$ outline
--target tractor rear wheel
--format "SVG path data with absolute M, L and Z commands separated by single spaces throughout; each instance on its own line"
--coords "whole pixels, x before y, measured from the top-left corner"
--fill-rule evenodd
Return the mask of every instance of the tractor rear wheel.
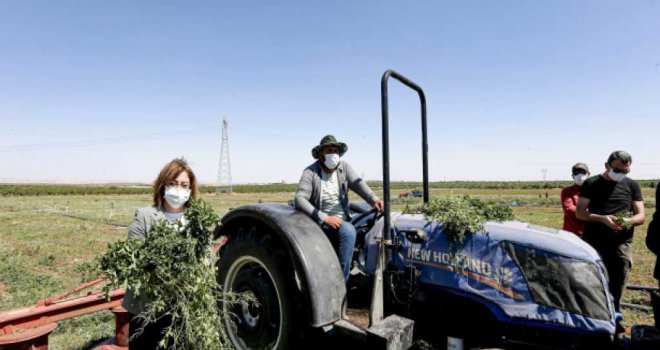
M 295 275 L 291 260 L 279 242 L 273 237 L 271 232 L 257 232 L 257 227 L 238 228 L 236 234 L 231 235 L 227 244 L 222 247 L 218 267 L 218 281 L 226 292 L 245 293 L 252 295 L 258 304 L 246 305 L 223 303 L 225 331 L 235 349 L 287 349 L 295 346 L 301 316 L 296 314 L 298 296 L 295 286 Z

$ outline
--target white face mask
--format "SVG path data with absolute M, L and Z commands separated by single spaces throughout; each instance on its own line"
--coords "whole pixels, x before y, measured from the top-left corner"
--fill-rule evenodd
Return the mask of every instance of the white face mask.
M 587 175 L 585 174 L 576 174 L 578 175 L 574 175 L 573 178 L 576 185 L 581 186 L 587 178 Z
M 626 177 L 626 174 L 620 173 L 615 173 L 612 168 L 608 172 L 608 176 L 609 176 L 611 180 L 618 182 L 622 180 Z
M 337 153 L 333 153 L 331 154 L 326 154 L 325 156 L 325 160 L 324 165 L 329 169 L 335 169 L 338 165 L 340 161 L 340 157 Z
M 164 197 L 167 202 L 172 208 L 177 209 L 181 208 L 190 198 L 191 190 L 189 189 L 184 189 L 180 187 L 176 186 L 167 186 L 165 189 L 165 195 Z

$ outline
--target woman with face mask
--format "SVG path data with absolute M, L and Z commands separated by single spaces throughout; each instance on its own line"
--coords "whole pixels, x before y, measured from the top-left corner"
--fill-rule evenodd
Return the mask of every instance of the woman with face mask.
M 166 164 L 159 174 L 153 185 L 153 205 L 136 210 L 133 223 L 129 226 L 128 239 L 144 239 L 149 233 L 151 227 L 157 222 L 164 221 L 171 223 L 178 221 L 185 222 L 184 211 L 189 204 L 191 199 L 197 198 L 199 192 L 196 178 L 192 170 L 183 158 L 177 158 Z M 144 309 L 146 302 L 144 298 L 137 295 L 130 289 L 128 289 L 121 305 L 131 314 L 129 348 L 134 349 L 156 349 L 157 344 L 163 337 L 162 331 L 171 323 L 167 317 L 163 317 L 155 323 L 146 325 L 143 332 L 136 336 L 134 332 L 142 326 L 138 316 Z

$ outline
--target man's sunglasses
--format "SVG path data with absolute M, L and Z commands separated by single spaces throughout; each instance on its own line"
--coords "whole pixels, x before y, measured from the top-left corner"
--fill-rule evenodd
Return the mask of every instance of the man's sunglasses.
M 614 168 L 613 167 L 611 168 L 614 173 L 620 173 L 627 174 L 631 171 L 629 170 L 625 170 Z

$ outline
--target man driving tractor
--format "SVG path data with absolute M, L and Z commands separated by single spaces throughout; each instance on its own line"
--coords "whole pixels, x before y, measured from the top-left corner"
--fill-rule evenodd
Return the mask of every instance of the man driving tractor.
M 340 159 L 348 149 L 345 143 L 337 141 L 333 135 L 326 135 L 312 150 L 312 155 L 316 160 L 303 171 L 295 196 L 295 207 L 308 215 L 319 224 L 328 237 L 333 243 L 338 254 L 345 281 L 348 280 L 351 262 L 356 239 L 356 231 L 354 227 L 349 221 L 349 210 L 348 189 L 352 190 L 381 213 L 384 209 L 384 203 L 371 190 L 364 179 L 360 178 L 348 163 Z

